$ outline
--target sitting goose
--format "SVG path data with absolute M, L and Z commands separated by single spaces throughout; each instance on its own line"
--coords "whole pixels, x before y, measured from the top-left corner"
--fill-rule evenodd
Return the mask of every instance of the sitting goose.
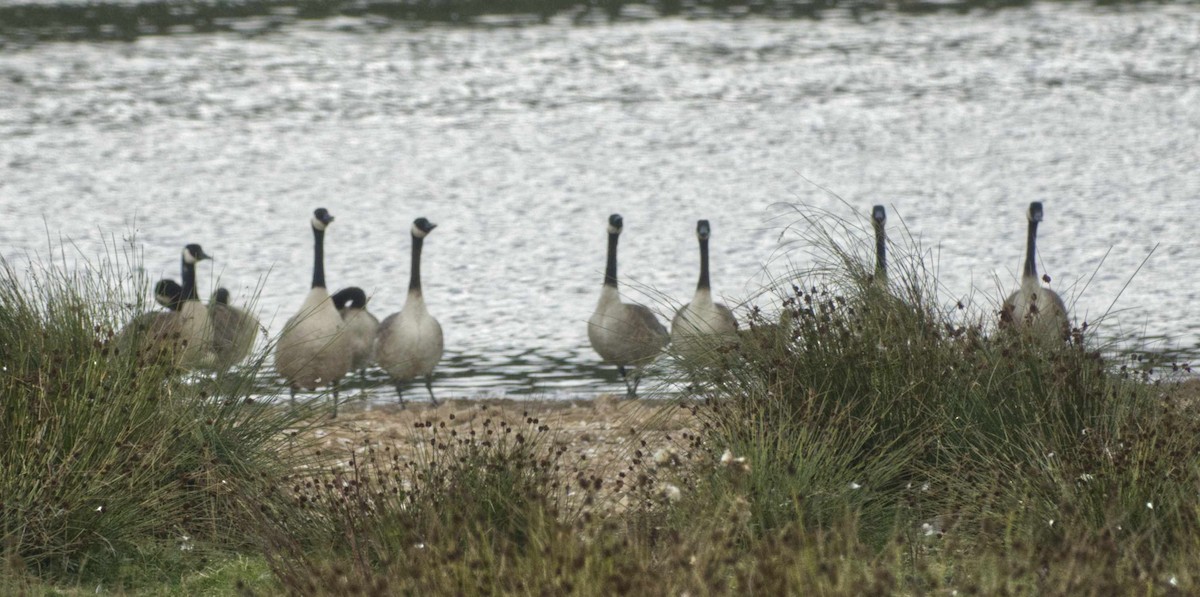
M 229 291 L 223 287 L 218 289 L 209 303 L 209 315 L 213 323 L 213 346 L 216 370 L 225 371 L 245 359 L 252 349 L 258 331 L 261 327 L 257 319 L 249 313 L 229 304 Z
M 163 311 L 153 311 L 141 313 L 124 325 L 114 340 L 119 352 L 140 349 L 150 351 L 161 349 L 153 338 L 163 338 L 175 316 L 175 312 L 180 308 L 182 301 L 182 287 L 176 282 L 170 279 L 161 279 L 155 284 L 154 297 L 157 303 L 169 310 Z

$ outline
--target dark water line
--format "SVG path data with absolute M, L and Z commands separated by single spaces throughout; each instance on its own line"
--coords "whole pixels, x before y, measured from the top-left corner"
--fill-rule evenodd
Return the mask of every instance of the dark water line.
M 859 19 L 882 10 L 906 14 L 954 13 L 1030 6 L 1036 3 L 1087 4 L 1098 6 L 1138 4 L 1141 0 L 647 0 L 642 2 L 558 0 L 223 0 L 180 2 L 166 0 L 33 3 L 6 3 L 0 0 L 0 47 L 46 41 L 131 41 L 144 36 L 235 31 L 250 35 L 268 32 L 300 21 L 342 17 L 376 17 L 370 25 L 383 30 L 395 24 L 519 25 L 544 23 L 563 15 L 577 24 L 639 20 L 644 18 L 679 16 L 690 18 L 732 19 L 753 16 L 772 18 L 820 19 L 838 12 Z

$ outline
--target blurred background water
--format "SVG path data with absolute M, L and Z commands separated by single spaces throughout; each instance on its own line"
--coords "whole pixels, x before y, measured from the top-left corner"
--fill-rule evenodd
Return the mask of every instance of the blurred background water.
M 1200 347 L 1200 246 L 1194 227 L 1200 195 L 1200 12 L 1190 5 L 1054 3 L 999 10 L 909 2 L 893 10 L 828 9 L 811 18 L 779 18 L 783 3 L 766 12 L 684 4 L 676 17 L 640 5 L 532 12 L 531 16 L 443 15 L 451 23 L 417 22 L 349 2 L 308 19 L 306 4 L 236 4 L 207 17 L 210 4 L 90 5 L 92 12 L 46 22 L 34 4 L 0 0 L 0 254 L 19 269 L 46 256 L 47 238 L 69 237 L 83 254 L 102 252 L 105 240 L 131 238 L 143 250 L 147 277 L 178 277 L 180 246 L 196 241 L 217 259 L 199 268 L 202 293 L 223 284 L 240 303 L 257 294 L 260 317 L 274 334 L 299 307 L 311 276 L 311 209 L 326 206 L 337 218 L 326 239 L 329 287 L 362 286 L 379 318 L 401 308 L 407 283 L 410 222 L 421 215 L 441 224 L 426 243 L 424 279 L 429 307 L 445 328 L 447 353 L 437 385 L 441 395 L 585 396 L 621 388 L 616 375 L 589 348 L 585 329 L 603 278 L 605 216 L 624 214 L 620 272 L 626 297 L 660 308 L 665 320 L 692 295 L 697 274 L 695 220 L 713 221 L 713 287 L 729 304 L 742 304 L 772 277 L 812 264 L 789 225 L 799 219 L 788 203 L 864 219 L 872 203 L 888 205 L 893 231 L 904 225 L 937 265 L 945 300 L 987 306 L 1016 286 L 1024 243 L 1024 210 L 1031 199 L 1046 202 L 1040 262 L 1081 322 L 1114 310 L 1102 334 L 1148 336 L 1156 349 L 1193 351 Z M 57 4 L 43 13 L 62 17 L 84 4 Z M 140 11 L 169 17 L 127 20 Z

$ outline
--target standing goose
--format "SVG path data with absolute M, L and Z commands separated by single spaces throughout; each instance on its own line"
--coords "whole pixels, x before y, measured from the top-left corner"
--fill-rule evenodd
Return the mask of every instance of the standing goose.
M 1043 219 L 1043 207 L 1041 202 L 1031 202 L 1027 214 L 1028 222 L 1026 254 L 1020 288 L 1005 299 L 1001 312 L 1000 327 L 1031 330 L 1035 337 L 1058 341 L 1065 339 L 1069 331 L 1068 317 L 1065 305 L 1057 293 L 1041 285 L 1036 266 L 1036 240 L 1037 226 Z
M 223 371 L 242 361 L 250 353 L 260 326 L 258 320 L 250 313 L 229 304 L 229 290 L 219 287 L 209 304 L 209 315 L 213 323 L 213 347 L 216 370 Z
M 588 322 L 588 334 L 591 345 L 604 361 L 616 364 L 627 388 L 627 397 L 634 398 L 640 378 L 641 368 L 654 360 L 668 342 L 668 331 L 646 306 L 621 302 L 617 282 L 617 251 L 618 239 L 623 227 L 623 218 L 618 214 L 611 214 L 608 220 L 608 242 L 606 270 L 600 298 L 594 312 Z M 627 365 L 633 369 L 632 380 L 626 369 Z
M 365 292 L 360 287 L 348 287 L 337 292 L 331 298 L 342 317 L 350 345 L 352 364 L 352 370 L 358 370 L 365 381 L 366 376 L 365 369 L 374 361 L 376 336 L 378 332 L 379 320 L 366 309 L 368 300 Z
M 443 354 L 443 331 L 438 321 L 429 314 L 423 297 L 420 276 L 420 262 L 424 239 L 437 226 L 422 217 L 415 220 L 411 229 L 412 247 L 410 282 L 405 305 L 400 312 L 389 315 L 379 326 L 376 347 L 376 361 L 394 381 L 400 403 L 403 407 L 403 384 L 422 375 L 433 406 L 439 405 L 432 392 L 432 375 Z
M 872 221 L 875 233 L 876 243 L 876 263 L 874 276 L 874 280 L 885 287 L 887 283 L 886 244 L 887 237 L 885 227 L 887 218 L 885 209 L 883 205 L 874 205 L 872 212 Z
M 333 417 L 337 415 L 338 382 L 349 370 L 351 365 L 348 339 L 342 334 L 343 327 L 342 319 L 327 292 L 324 273 L 324 237 L 326 228 L 335 219 L 325 208 L 315 209 L 311 222 L 314 239 L 314 261 L 311 288 L 297 314 L 288 320 L 276 346 L 275 365 L 278 373 L 288 384 L 293 402 L 298 389 L 312 390 L 321 385 L 330 385 L 334 394 Z
M 725 305 L 713 302 L 709 273 L 709 257 L 708 244 L 711 232 L 709 220 L 698 220 L 696 231 L 700 249 L 700 277 L 692 301 L 679 309 L 672 321 L 670 342 L 684 355 L 697 356 L 715 347 L 715 343 L 703 340 L 706 336 L 710 338 L 735 338 L 737 331 L 737 322 L 732 312 Z

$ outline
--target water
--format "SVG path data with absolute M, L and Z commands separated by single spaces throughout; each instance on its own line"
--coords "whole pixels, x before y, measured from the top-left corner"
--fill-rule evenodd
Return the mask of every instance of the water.
M 106 237 L 136 236 L 150 277 L 178 277 L 180 246 L 197 241 L 218 259 L 199 268 L 203 289 L 226 285 L 237 303 L 259 291 L 259 314 L 274 334 L 300 305 L 310 278 L 312 208 L 326 206 L 337 218 L 326 239 L 329 286 L 362 285 L 380 318 L 402 307 L 407 280 L 410 222 L 422 215 L 441 225 L 426 242 L 425 287 L 431 310 L 445 328 L 448 354 L 437 385 L 442 395 L 586 395 L 619 389 L 616 373 L 599 365 L 585 334 L 603 274 L 605 218 L 613 211 L 625 215 L 620 271 L 626 296 L 656 305 L 668 317 L 693 291 L 697 272 L 695 220 L 712 220 L 714 290 L 732 305 L 753 294 L 771 276 L 811 262 L 803 248 L 782 249 L 792 217 L 780 203 L 800 203 L 848 216 L 882 202 L 934 256 L 948 301 L 994 302 L 1015 287 L 1024 248 L 1024 209 L 1031 199 L 1047 204 L 1040 245 L 1042 265 L 1077 317 L 1095 321 L 1117 299 L 1105 331 L 1167 338 L 1166 347 L 1200 347 L 1200 244 L 1193 230 L 1200 188 L 1200 12 L 1187 7 L 1138 6 L 1112 10 L 1069 4 L 960 15 L 875 13 L 860 22 L 843 15 L 817 20 L 695 20 L 671 18 L 574 27 L 566 18 L 528 27 L 381 26 L 369 17 L 300 21 L 275 30 L 143 37 L 133 42 L 44 43 L 0 49 L 0 254 L 19 265 L 46 246 L 46 231 L 73 239 L 84 252 L 99 252 Z M 1155 245 L 1158 249 L 1122 294 L 1122 288 Z

